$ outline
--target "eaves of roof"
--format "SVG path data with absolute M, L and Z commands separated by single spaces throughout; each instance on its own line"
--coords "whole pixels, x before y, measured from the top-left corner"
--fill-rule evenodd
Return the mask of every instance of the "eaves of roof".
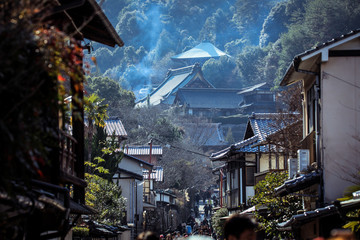
M 306 73 L 299 72 L 299 69 L 305 70 L 310 72 L 314 71 L 314 67 L 313 69 L 309 68 L 313 66 L 316 60 L 316 57 L 320 58 L 320 62 L 326 62 L 329 57 L 329 50 L 349 41 L 356 38 L 360 36 L 360 29 L 358 29 L 345 34 L 340 36 L 339 38 L 333 39 L 318 46 L 295 56 L 293 60 L 289 66 L 279 86 L 285 86 L 290 85 L 306 77 Z M 306 68 L 302 66 L 305 61 L 312 59 L 313 58 L 315 59 Z
M 139 174 L 127 170 L 122 168 L 118 168 L 116 172 L 120 174 L 123 173 L 129 175 L 130 177 L 138 180 L 141 181 L 143 180 L 143 176 Z
M 154 165 L 147 162 L 143 160 L 137 158 L 133 156 L 129 155 L 125 153 L 124 152 L 124 156 L 125 156 L 140 163 L 147 165 L 147 166 L 152 168 Z
M 291 193 L 293 193 L 302 190 L 315 184 L 320 183 L 321 175 L 322 175 L 320 171 L 313 171 L 311 173 L 297 177 L 296 178 L 285 181 L 282 185 L 274 189 L 276 195 L 281 196 L 285 196 Z
M 68 19 L 70 25 L 65 27 L 71 27 L 82 37 L 113 47 L 117 45 L 121 47 L 125 44 L 124 43 L 113 27 L 104 13 L 101 8 L 95 0 L 88 0 L 78 1 L 74 3 L 66 0 L 54 0 L 59 5 L 53 9 L 53 15 L 49 18 L 55 18 Z
M 210 160 L 215 161 L 220 161 L 225 160 L 229 157 L 234 154 L 243 153 L 254 153 L 258 152 L 258 148 L 252 148 L 251 146 L 256 143 L 257 143 L 258 139 L 257 135 L 250 138 L 237 143 L 232 145 L 231 146 L 224 149 L 215 153 L 211 154 L 210 159 Z M 263 148 L 259 151 L 263 151 L 267 149 Z
M 280 230 L 286 231 L 291 230 L 292 227 L 298 227 L 304 224 L 312 221 L 319 218 L 322 218 L 335 215 L 339 215 L 342 212 L 351 211 L 355 209 L 359 209 L 360 205 L 360 199 L 353 199 L 345 201 L 338 202 L 340 201 L 335 201 L 334 204 L 326 206 L 322 208 L 314 209 L 316 210 L 307 211 L 301 214 L 293 215 L 288 221 L 281 223 L 277 225 L 277 229 Z
M 154 104 L 155 100 L 151 101 L 154 96 L 158 95 L 161 90 L 164 91 L 164 95 L 160 96 L 164 99 L 159 99 L 160 102 L 166 98 L 168 96 L 173 93 L 174 89 L 176 89 L 183 84 L 188 82 L 187 80 L 191 79 L 191 77 L 195 74 L 197 69 L 199 69 L 199 64 L 189 66 L 185 67 L 176 69 L 171 69 L 169 70 L 165 79 L 156 89 L 149 94 L 150 100 L 150 104 Z M 178 80 L 176 85 L 171 86 L 171 89 L 165 91 L 162 89 L 166 86 L 170 86 L 172 84 L 168 83 L 175 77 L 180 77 L 178 76 L 183 75 L 183 78 Z M 141 106 L 146 103 L 147 99 L 147 97 L 145 97 L 137 102 L 137 106 Z
M 302 119 L 296 121 L 292 123 L 291 123 L 284 128 L 279 129 L 276 131 L 268 135 L 265 139 L 266 140 L 261 141 L 254 145 L 252 146 L 254 147 L 266 145 L 271 144 L 271 139 L 274 138 L 279 135 L 285 131 L 290 131 L 289 129 L 297 125 L 302 125 Z
M 257 89 L 258 89 L 268 84 L 266 83 L 268 82 L 265 82 L 251 86 L 245 88 L 240 90 L 237 94 L 242 94 L 254 91 Z
M 277 227 L 278 230 L 286 231 L 291 230 L 291 226 L 298 227 L 308 222 L 310 222 L 317 218 L 321 218 L 330 216 L 335 215 L 337 214 L 337 210 L 335 206 L 334 205 L 330 205 L 323 208 L 319 208 L 312 211 L 307 211 L 302 214 L 293 215 L 288 221 L 281 223 L 278 224 Z

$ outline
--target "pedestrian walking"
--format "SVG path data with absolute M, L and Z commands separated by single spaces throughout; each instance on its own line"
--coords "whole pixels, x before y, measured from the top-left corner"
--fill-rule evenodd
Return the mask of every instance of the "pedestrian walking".
M 252 220 L 246 217 L 244 217 L 238 214 L 236 214 L 227 219 L 227 220 L 224 225 L 224 234 L 225 240 L 255 240 L 256 238 L 255 227 L 256 229 L 256 224 L 252 222 Z
M 205 214 L 205 218 L 209 217 L 208 216 L 208 213 L 209 209 L 207 203 L 204 207 Z
M 199 209 L 197 205 L 195 205 L 194 208 L 194 213 L 196 218 L 200 217 L 199 216 Z

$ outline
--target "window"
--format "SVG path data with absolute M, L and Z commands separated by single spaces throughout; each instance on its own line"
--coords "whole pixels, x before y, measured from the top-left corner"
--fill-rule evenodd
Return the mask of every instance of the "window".
M 254 186 L 255 184 L 255 176 L 254 178 L 255 171 L 255 167 L 246 167 L 246 185 L 249 186 Z
M 315 125 L 315 90 L 313 85 L 307 92 L 307 126 L 308 134 L 314 131 Z
M 233 170 L 232 172 L 231 170 L 231 177 L 232 175 L 231 180 L 232 180 L 231 184 L 231 188 L 233 189 L 237 189 L 239 188 L 238 183 L 238 171 Z

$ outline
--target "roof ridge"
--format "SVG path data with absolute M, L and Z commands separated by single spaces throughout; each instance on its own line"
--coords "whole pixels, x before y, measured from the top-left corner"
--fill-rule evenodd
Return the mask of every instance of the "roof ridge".
M 278 113 L 257 113 L 253 112 L 251 116 L 248 118 L 257 119 L 270 119 L 270 118 L 272 119 L 278 116 L 280 116 L 280 114 Z
M 167 74 L 166 77 L 167 78 L 169 78 L 174 75 L 178 75 L 189 72 L 190 73 L 192 73 L 193 72 L 196 65 L 197 64 L 193 65 L 192 65 L 184 67 L 173 69 L 169 69 Z
M 235 148 L 240 148 L 247 145 L 257 141 L 258 140 L 258 136 L 256 135 L 253 136 L 247 139 L 243 140 L 242 141 L 237 143 L 233 146 L 235 146 Z

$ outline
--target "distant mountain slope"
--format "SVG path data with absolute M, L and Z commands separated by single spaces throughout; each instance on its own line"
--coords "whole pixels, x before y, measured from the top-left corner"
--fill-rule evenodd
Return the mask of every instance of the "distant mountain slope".
M 168 69 L 180 67 L 179 63 L 172 61 L 170 57 L 184 52 L 203 42 L 210 42 L 216 47 L 222 50 L 232 57 L 218 60 L 211 59 L 204 63 L 203 68 L 204 75 L 214 86 L 239 88 L 265 81 L 276 84 L 282 76 L 289 62 L 293 56 L 317 44 L 338 36 L 349 31 L 360 27 L 359 1 L 349 0 L 270 0 L 266 1 L 260 0 L 146 0 L 106 0 L 103 4 L 103 8 L 110 20 L 125 43 L 125 48 L 110 49 L 94 44 L 95 50 L 92 54 L 97 57 L 98 66 L 97 71 L 110 77 L 120 82 L 122 86 L 135 92 L 146 86 L 158 83 L 164 78 Z

